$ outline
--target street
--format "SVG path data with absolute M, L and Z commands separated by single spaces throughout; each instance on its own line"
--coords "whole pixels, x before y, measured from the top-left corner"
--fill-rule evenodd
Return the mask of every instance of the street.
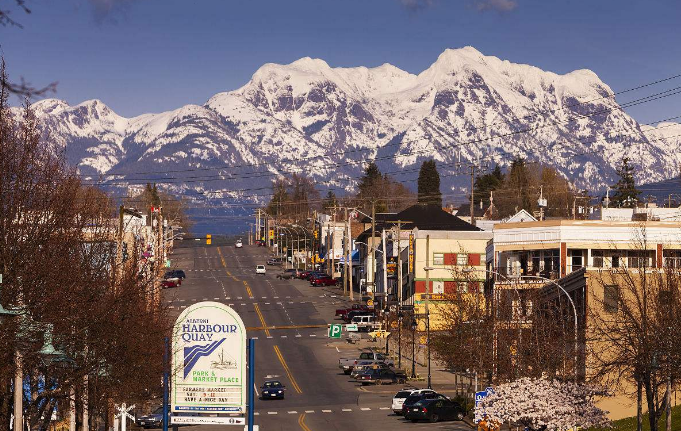
M 399 387 L 395 385 L 376 387 L 361 387 L 338 369 L 338 357 L 357 354 L 357 347 L 340 340 L 331 341 L 327 337 L 326 324 L 334 322 L 334 310 L 348 303 L 335 288 L 314 288 L 303 280 L 278 280 L 274 276 L 281 271 L 280 267 L 268 266 L 266 275 L 255 275 L 255 265 L 264 263 L 270 255 L 267 249 L 248 246 L 238 249 L 232 246 L 176 248 L 172 266 L 186 270 L 187 277 L 179 288 L 164 290 L 164 298 L 170 305 L 174 317 L 191 304 L 202 301 L 218 301 L 229 305 L 240 314 L 248 330 L 248 336 L 256 339 L 256 382 L 258 387 L 267 378 L 279 379 L 286 387 L 285 400 L 261 400 L 256 398 L 255 423 L 263 430 L 292 430 L 301 429 L 305 431 L 356 430 L 431 429 L 465 430 L 470 428 L 463 422 L 422 423 L 413 424 L 393 414 L 390 407 L 392 397 Z M 206 425 L 187 428 L 194 430 L 215 430 L 223 427 Z M 261 329 L 274 326 L 278 329 Z

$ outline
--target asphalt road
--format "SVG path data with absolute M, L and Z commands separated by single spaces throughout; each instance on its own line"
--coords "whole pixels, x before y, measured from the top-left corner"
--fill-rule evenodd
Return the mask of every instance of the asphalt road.
M 193 303 L 209 300 L 227 304 L 238 312 L 248 329 L 248 336 L 256 339 L 256 381 L 259 385 L 268 378 L 278 379 L 287 387 L 285 400 L 255 400 L 255 422 L 263 431 L 280 430 L 328 431 L 424 429 L 471 430 L 468 426 L 459 422 L 412 424 L 391 413 L 390 406 L 392 396 L 399 388 L 394 385 L 364 388 L 352 381 L 338 369 L 338 358 L 345 356 L 355 357 L 357 348 L 341 341 L 327 339 L 326 323 L 334 323 L 334 310 L 349 303 L 336 288 L 316 288 L 301 280 L 278 280 L 275 276 L 282 269 L 268 266 L 266 275 L 256 275 L 255 264 L 264 264 L 270 256 L 266 248 L 247 246 L 237 250 L 234 246 L 178 248 L 172 257 L 173 267 L 185 270 L 187 277 L 180 288 L 164 290 L 164 299 L 170 303 L 173 311 L 177 314 Z M 193 431 L 235 430 L 234 426 L 206 425 L 182 428 Z M 262 330 L 272 326 L 284 328 Z

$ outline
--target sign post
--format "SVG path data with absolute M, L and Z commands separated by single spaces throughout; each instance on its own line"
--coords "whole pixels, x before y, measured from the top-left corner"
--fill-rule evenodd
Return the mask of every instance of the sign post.
M 115 406 L 119 413 L 114 416 L 121 419 L 121 431 L 126 431 L 127 423 L 127 418 L 133 421 L 136 419 L 129 412 L 135 408 L 135 405 L 127 406 L 126 407 L 126 403 L 123 403 L 119 406 Z
M 222 303 L 206 301 L 194 304 L 186 309 L 177 319 L 173 331 L 172 379 L 171 410 L 175 413 L 205 413 L 246 414 L 246 332 L 242 319 L 233 309 Z M 174 424 L 183 421 L 190 420 L 191 416 L 173 416 L 171 422 Z
M 255 339 L 251 338 L 248 341 L 248 431 L 254 431 L 254 414 L 255 400 L 254 396 L 255 374 Z

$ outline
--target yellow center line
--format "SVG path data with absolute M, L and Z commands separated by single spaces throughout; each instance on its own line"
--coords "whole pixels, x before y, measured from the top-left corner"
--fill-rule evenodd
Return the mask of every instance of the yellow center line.
M 302 394 L 302 391 L 298 385 L 281 353 L 281 352 L 277 345 L 274 346 L 275 353 L 284 368 L 285 371 L 292 385 L 296 391 L 300 394 Z
M 304 420 L 305 420 L 306 413 L 304 413 L 299 416 L 298 422 L 303 431 L 311 431 L 309 427 L 305 424 Z
M 230 277 L 235 281 L 239 281 L 239 279 L 232 275 L 230 271 L 227 268 L 226 262 L 221 252 L 220 247 L 217 247 L 218 254 L 220 255 L 220 259 L 223 266 L 224 267 L 227 274 Z
M 270 333 L 268 328 L 265 322 L 264 317 L 260 310 L 258 303 L 254 303 L 253 305 L 261 323 L 262 324 L 265 331 L 266 336 L 270 337 Z
M 249 331 L 270 330 L 305 329 L 327 328 L 329 324 L 311 324 L 307 325 L 282 325 L 274 326 L 252 327 L 245 327 Z
M 253 295 L 249 285 L 246 280 L 243 280 L 243 283 L 247 290 L 247 292 L 249 296 L 249 298 L 253 298 Z

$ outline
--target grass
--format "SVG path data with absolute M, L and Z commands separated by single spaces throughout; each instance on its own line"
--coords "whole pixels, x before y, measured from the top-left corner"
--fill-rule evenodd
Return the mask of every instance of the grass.
M 637 427 L 637 419 L 636 416 L 631 417 L 613 421 L 611 430 L 618 431 L 636 431 Z M 681 405 L 672 407 L 672 431 L 681 431 Z M 666 416 L 663 412 L 663 416 L 660 418 L 658 426 L 658 431 L 665 431 L 666 427 Z M 650 431 L 648 420 L 648 414 L 645 412 L 643 419 L 643 431 Z M 606 431 L 608 428 L 593 428 L 588 431 Z

